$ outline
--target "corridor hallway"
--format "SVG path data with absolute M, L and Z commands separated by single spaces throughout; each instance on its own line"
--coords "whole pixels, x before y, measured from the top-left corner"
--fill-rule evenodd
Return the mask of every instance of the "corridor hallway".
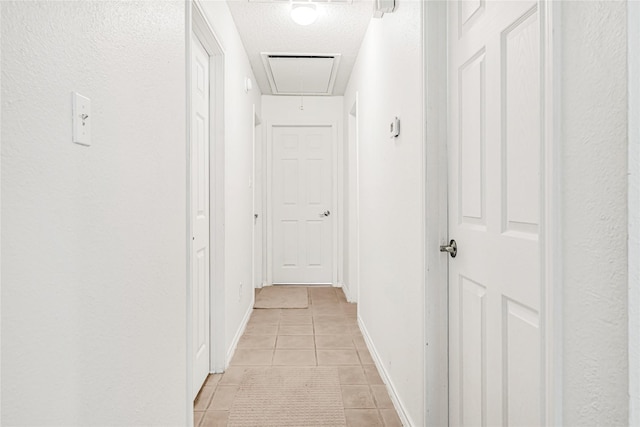
M 284 383 L 300 374 L 300 369 L 309 370 L 320 369 L 336 378 L 333 392 L 338 395 L 338 406 L 330 409 L 341 415 L 343 409 L 347 427 L 402 426 L 358 327 L 356 319 L 356 305 L 347 302 L 342 289 L 327 287 L 308 287 L 309 305 L 307 309 L 254 309 L 245 332 L 240 341 L 230 366 L 224 374 L 210 375 L 196 399 L 194 407 L 194 425 L 202 427 L 227 426 L 229 415 L 241 388 L 246 386 L 250 376 L 278 372 L 284 377 Z M 259 405 L 269 405 L 269 399 L 278 399 L 277 395 L 267 396 L 244 403 L 245 407 L 255 407 Z M 308 419 L 298 421 L 289 417 L 290 426 L 312 426 Z M 318 394 L 318 401 L 323 400 L 332 390 L 314 390 L 310 394 Z

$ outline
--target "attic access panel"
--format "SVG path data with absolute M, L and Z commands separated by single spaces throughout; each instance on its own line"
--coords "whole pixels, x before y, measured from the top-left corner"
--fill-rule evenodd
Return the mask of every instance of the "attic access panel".
M 273 95 L 332 95 L 340 58 L 340 54 L 286 54 L 262 53 L 262 58 Z

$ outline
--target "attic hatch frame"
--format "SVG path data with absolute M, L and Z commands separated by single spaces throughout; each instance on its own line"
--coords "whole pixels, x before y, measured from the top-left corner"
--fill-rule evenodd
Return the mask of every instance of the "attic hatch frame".
M 341 54 L 337 53 L 300 53 L 262 52 L 261 57 L 269 83 L 273 95 L 316 96 L 332 96 L 340 62 Z M 279 91 L 276 84 L 270 62 L 270 58 L 312 59 L 333 59 L 333 63 L 331 69 L 328 87 L 326 92 L 313 93 L 301 91 Z

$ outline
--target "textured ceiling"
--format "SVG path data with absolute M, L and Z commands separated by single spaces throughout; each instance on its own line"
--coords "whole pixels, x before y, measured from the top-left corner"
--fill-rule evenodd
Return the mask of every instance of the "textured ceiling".
M 294 23 L 290 16 L 290 4 L 286 2 L 259 2 L 244 0 L 227 0 L 228 4 L 248 55 L 260 89 L 263 94 L 272 94 L 262 60 L 260 56 L 261 52 L 276 53 L 316 54 L 325 53 L 342 54 L 333 94 L 343 96 L 363 38 L 372 16 L 373 6 L 371 1 L 354 1 L 350 4 L 346 3 L 316 3 L 320 13 L 317 22 L 307 26 L 301 26 Z

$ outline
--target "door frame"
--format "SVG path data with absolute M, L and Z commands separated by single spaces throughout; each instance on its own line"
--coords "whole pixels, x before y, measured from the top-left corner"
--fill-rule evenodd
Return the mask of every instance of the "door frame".
M 332 210 L 336 217 L 332 233 L 332 246 L 333 250 L 332 261 L 332 287 L 338 287 L 342 281 L 342 268 L 338 265 L 342 255 L 342 236 L 343 226 L 342 209 L 344 173 L 339 167 L 342 163 L 343 153 L 339 151 L 339 127 L 337 122 L 320 121 L 316 122 L 302 121 L 303 122 L 293 120 L 288 122 L 267 122 L 265 127 L 266 155 L 263 156 L 263 193 L 266 203 L 264 214 L 266 226 L 266 232 L 263 258 L 266 265 L 265 286 L 273 286 L 273 258 L 272 254 L 273 232 L 272 190 L 273 134 L 273 129 L 279 127 L 331 127 L 332 143 Z
M 262 288 L 264 283 L 263 240 L 264 242 L 264 215 L 261 215 L 263 206 L 263 195 L 264 189 L 262 184 L 264 181 L 260 178 L 256 172 L 258 164 L 261 158 L 258 154 L 258 147 L 262 142 L 262 134 L 261 130 L 262 121 L 257 112 L 255 103 L 252 108 L 253 113 L 252 132 L 252 196 L 253 214 L 259 217 L 254 217 L 252 233 L 252 288 Z M 260 257 L 256 257 L 256 249 L 260 246 Z M 257 194 L 258 182 L 260 185 L 259 199 L 258 201 Z M 260 270 L 260 274 L 257 278 L 256 271 L 259 265 Z M 264 147 L 260 147 L 260 154 L 262 155 Z M 260 225 L 260 233 L 258 233 L 258 225 Z
M 628 296 L 629 314 L 628 327 L 629 369 L 629 425 L 640 425 L 640 337 L 638 333 L 640 329 L 640 237 L 639 231 L 640 223 L 640 75 L 640 30 L 635 24 L 640 18 L 640 4 L 636 2 L 628 2 L 628 90 L 629 100 L 628 123 L 628 166 L 629 170 L 628 197 L 628 262 L 629 292 Z
M 186 112 L 186 170 L 187 176 L 186 185 L 187 189 L 186 204 L 187 228 L 186 232 L 187 258 L 187 299 L 186 303 L 187 379 L 187 425 L 193 425 L 193 401 L 191 397 L 193 382 L 193 335 L 192 302 L 191 263 L 193 255 L 191 249 L 191 167 L 190 163 L 191 147 L 190 119 L 191 115 L 191 35 L 194 34 L 202 44 L 210 57 L 210 126 L 213 130 L 209 132 L 210 144 L 209 156 L 210 178 L 210 284 L 210 372 L 223 372 L 225 365 L 225 356 L 224 259 L 224 143 L 225 139 L 224 126 L 224 82 L 225 52 L 208 20 L 199 0 L 191 0 L 186 3 L 186 98 L 185 102 Z
M 344 185 L 346 197 L 344 211 L 349 214 L 344 218 L 345 228 L 349 231 L 344 234 L 344 240 L 348 258 L 343 275 L 343 284 L 346 284 L 346 296 L 350 302 L 356 303 L 359 301 L 360 289 L 360 177 L 360 132 L 359 109 L 359 92 L 356 90 L 353 104 L 346 115 L 347 119 L 345 123 L 346 129 L 346 139 L 344 143 L 344 149 L 346 160 L 345 165 L 346 172 L 344 180 Z M 355 182 L 351 186 L 351 177 Z M 353 144 L 354 149 L 350 150 Z
M 447 1 L 422 2 L 423 72 L 423 141 L 425 145 L 423 164 L 425 188 L 425 297 L 425 425 L 449 425 L 448 356 L 448 256 L 439 253 L 439 245 L 448 242 L 448 208 L 447 137 L 448 113 L 447 96 L 449 88 L 447 62 L 448 52 Z M 542 155 L 544 172 L 541 190 L 547 195 L 541 214 L 544 219 L 541 236 L 541 276 L 546 310 L 540 313 L 544 323 L 540 338 L 545 341 L 543 374 L 546 401 L 542 402 L 545 425 L 562 425 L 562 314 L 561 175 L 561 55 L 560 31 L 553 31 L 561 21 L 561 2 L 541 1 L 545 40 L 542 75 L 544 79 L 545 103 L 543 114 L 545 142 Z

